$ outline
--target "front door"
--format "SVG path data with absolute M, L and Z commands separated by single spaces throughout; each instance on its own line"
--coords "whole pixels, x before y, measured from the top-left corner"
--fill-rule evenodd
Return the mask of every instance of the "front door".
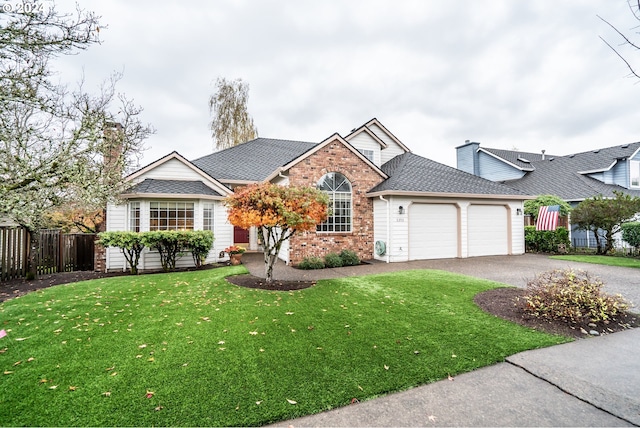
M 249 242 L 249 230 L 234 226 L 234 244 L 248 244 Z

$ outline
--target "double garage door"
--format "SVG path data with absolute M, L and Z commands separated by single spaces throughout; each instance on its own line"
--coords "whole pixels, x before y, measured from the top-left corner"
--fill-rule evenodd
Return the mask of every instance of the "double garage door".
M 409 213 L 409 260 L 448 258 L 460 257 L 461 253 L 460 247 L 462 240 L 460 236 L 462 227 L 461 211 L 455 204 L 427 204 L 415 203 L 410 206 Z M 467 229 L 466 238 L 467 242 L 468 256 L 499 255 L 508 254 L 509 250 L 508 218 L 506 206 L 501 205 L 470 205 L 467 210 L 466 219 Z

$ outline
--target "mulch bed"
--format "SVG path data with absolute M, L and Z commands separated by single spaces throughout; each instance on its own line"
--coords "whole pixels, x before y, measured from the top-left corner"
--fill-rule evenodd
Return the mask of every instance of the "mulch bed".
M 580 324 L 573 324 L 563 321 L 548 321 L 532 317 L 524 312 L 521 308 L 522 302 L 518 302 L 517 298 L 522 298 L 526 290 L 518 288 L 497 288 L 475 295 L 474 302 L 483 310 L 498 317 L 541 331 L 576 338 L 590 337 L 589 331 L 594 330 L 601 334 L 608 334 L 631 328 L 640 327 L 640 319 L 638 315 L 629 313 L 609 322 L 601 322 L 595 323 L 595 327 L 589 326 L 587 322 Z M 128 275 L 126 272 L 106 273 L 87 271 L 60 273 L 40 276 L 37 280 L 29 281 L 22 279 L 0 282 L 0 302 L 51 286 L 87 280 L 117 276 Z M 264 279 L 250 275 L 238 275 L 226 278 L 229 282 L 242 287 L 270 290 L 288 291 L 299 290 L 314 286 L 316 281 L 281 281 L 275 280 L 268 285 Z M 215 268 L 223 265 L 209 265 L 203 268 Z
M 496 316 L 537 330 L 574 338 L 583 338 L 590 337 L 589 331 L 596 330 L 600 335 L 608 334 L 640 326 L 640 320 L 637 314 L 626 313 L 610 321 L 595 322 L 595 326 L 589 326 L 589 321 L 579 324 L 574 324 L 561 320 L 549 321 L 533 317 L 522 309 L 523 300 L 526 290 L 519 288 L 497 288 L 476 295 L 474 301 L 482 310 Z

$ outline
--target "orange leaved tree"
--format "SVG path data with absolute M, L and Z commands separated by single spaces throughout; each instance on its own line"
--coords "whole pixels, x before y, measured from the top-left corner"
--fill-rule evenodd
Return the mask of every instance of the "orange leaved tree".
M 258 235 L 264 246 L 264 257 L 266 281 L 271 282 L 273 278 L 273 268 L 283 243 L 298 231 L 314 230 L 317 224 L 326 221 L 329 201 L 325 193 L 313 187 L 283 186 L 270 183 L 259 183 L 236 189 L 234 194 L 226 198 L 225 203 L 229 209 L 228 218 L 232 225 L 247 229 L 252 226 L 257 226 Z

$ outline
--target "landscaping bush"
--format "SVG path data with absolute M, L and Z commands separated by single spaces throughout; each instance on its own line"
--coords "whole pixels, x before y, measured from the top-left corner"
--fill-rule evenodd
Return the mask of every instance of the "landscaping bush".
M 559 227 L 554 231 L 537 231 L 534 226 L 525 226 L 525 247 L 527 252 L 546 252 L 553 253 L 558 251 L 558 245 L 563 245 L 568 248 L 570 244 L 568 229 L 564 227 Z
M 196 268 L 200 268 L 204 262 L 209 252 L 213 246 L 214 238 L 212 231 L 199 230 L 197 231 L 191 231 L 187 232 L 187 238 L 186 243 L 191 252 Z
M 98 243 L 106 247 L 119 247 L 121 250 L 129 266 L 131 274 L 137 274 L 140 255 L 146 245 L 143 242 L 143 234 L 138 232 L 116 231 L 112 231 L 110 232 L 103 232 L 98 235 L 99 239 Z
M 630 245 L 637 249 L 640 249 L 640 222 L 631 222 L 627 223 L 623 223 L 621 226 L 623 239 Z
M 339 255 L 342 260 L 343 266 L 350 266 L 359 265 L 361 261 L 357 255 L 354 251 L 348 250 L 347 251 L 346 249 L 341 251 Z
M 331 268 L 342 267 L 344 264 L 342 259 L 340 255 L 336 253 L 330 253 L 326 255 L 325 254 L 324 260 L 325 266 L 329 268 Z
M 152 231 L 143 233 L 143 238 L 142 240 L 145 245 L 158 251 L 160 255 L 161 263 L 162 267 L 165 272 L 175 270 L 177 257 L 181 254 L 182 250 L 188 246 L 188 231 L 164 230 L 162 231 Z
M 527 284 L 527 292 L 524 298 L 524 310 L 538 318 L 544 318 L 552 320 L 561 319 L 573 323 L 595 322 L 609 320 L 628 309 L 628 304 L 620 295 L 612 296 L 601 291 L 603 284 L 600 280 L 590 277 L 587 272 L 568 269 L 548 271 L 541 274 Z
M 300 269 L 308 270 L 315 269 L 322 269 L 326 266 L 324 262 L 321 258 L 317 257 L 306 257 L 299 263 L 297 267 Z

